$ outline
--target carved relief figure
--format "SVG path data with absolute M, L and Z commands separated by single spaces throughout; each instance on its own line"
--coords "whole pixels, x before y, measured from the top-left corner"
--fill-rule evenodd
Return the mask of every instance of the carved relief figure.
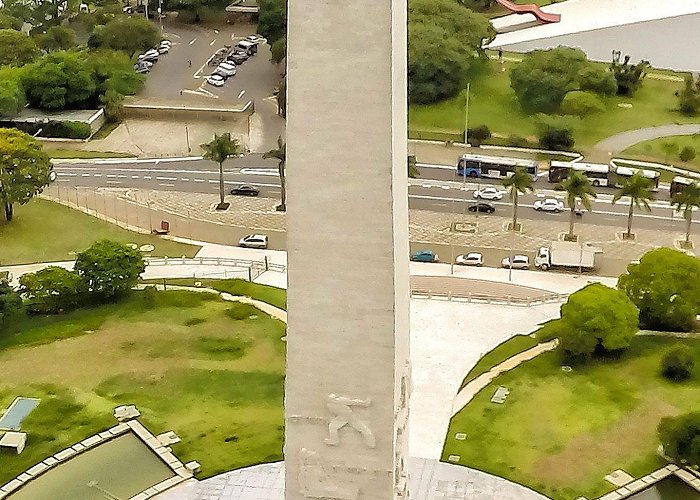
M 300 492 L 305 498 L 313 499 L 336 500 L 357 500 L 360 490 L 356 487 L 345 485 L 339 485 L 335 482 L 337 478 L 332 478 L 325 466 L 318 457 L 318 454 L 303 447 L 299 453 L 301 464 L 298 480 L 299 480 Z
M 371 448 L 375 448 L 376 444 L 375 438 L 369 426 L 354 413 L 353 407 L 369 407 L 371 400 L 356 399 L 330 394 L 326 406 L 333 416 L 329 424 L 329 436 L 325 439 L 325 443 L 332 446 L 337 446 L 340 442 L 339 430 L 348 425 L 361 434 L 367 447 Z

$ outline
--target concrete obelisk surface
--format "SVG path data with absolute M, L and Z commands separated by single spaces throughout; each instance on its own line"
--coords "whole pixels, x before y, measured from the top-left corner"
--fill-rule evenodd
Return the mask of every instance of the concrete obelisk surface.
M 410 391 L 407 170 L 406 131 L 406 0 L 292 0 L 288 9 L 287 103 L 287 181 L 288 320 L 285 416 L 286 499 L 390 500 L 408 498 L 404 465 L 407 449 L 408 396 Z

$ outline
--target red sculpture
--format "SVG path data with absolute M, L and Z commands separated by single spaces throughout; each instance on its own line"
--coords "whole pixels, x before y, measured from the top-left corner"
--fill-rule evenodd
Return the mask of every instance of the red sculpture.
M 553 23 L 560 22 L 561 18 L 561 14 L 546 13 L 541 10 L 540 7 L 535 4 L 526 4 L 522 5 L 516 4 L 509 0 L 496 0 L 497 3 L 514 13 L 520 14 L 531 13 L 541 22 L 546 23 Z

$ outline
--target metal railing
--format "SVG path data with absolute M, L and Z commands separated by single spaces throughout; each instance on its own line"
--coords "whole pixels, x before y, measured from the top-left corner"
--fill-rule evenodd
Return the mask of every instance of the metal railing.
M 217 257 L 177 258 L 164 257 L 164 258 L 149 257 L 145 259 L 147 266 L 154 266 L 176 265 L 185 266 L 190 265 L 195 266 L 213 266 L 243 269 L 248 272 L 248 279 L 251 281 L 267 271 L 282 272 L 286 272 L 286 265 L 271 262 L 266 255 L 263 260 L 253 260 L 233 258 Z M 207 276 L 213 276 L 222 273 L 200 273 L 202 277 Z
M 457 292 L 448 289 L 436 290 L 422 288 L 412 287 L 411 292 L 411 297 L 432 299 L 435 298 L 445 298 L 449 301 L 453 300 L 491 304 L 501 304 L 523 306 L 528 306 L 545 303 L 566 301 L 568 297 L 566 294 L 548 293 L 536 296 L 529 296 L 523 297 L 507 295 L 489 294 L 466 292 Z

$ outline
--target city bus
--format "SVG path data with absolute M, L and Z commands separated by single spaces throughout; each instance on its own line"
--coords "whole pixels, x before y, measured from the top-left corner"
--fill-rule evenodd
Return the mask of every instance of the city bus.
M 469 154 L 465 154 L 459 160 L 457 166 L 457 174 L 461 176 L 471 177 L 505 178 L 512 175 L 517 168 L 522 168 L 526 171 L 536 180 L 538 173 L 538 162 L 534 160 L 521 159 Z
M 688 178 L 680 176 L 675 176 L 670 185 L 670 196 L 672 197 L 676 194 L 683 191 L 686 187 L 690 185 L 694 182 L 698 182 L 699 181 Z
M 652 190 L 658 190 L 660 177 L 659 171 L 627 167 L 619 166 L 614 168 L 615 182 L 615 187 L 621 187 L 625 179 L 629 178 L 639 171 L 643 176 L 652 181 Z
M 570 170 L 580 171 L 590 180 L 592 185 L 596 187 L 601 186 L 608 186 L 609 166 L 605 164 L 598 164 L 578 162 L 566 162 L 554 160 L 550 162 L 548 177 L 549 183 L 559 183 L 567 178 Z

